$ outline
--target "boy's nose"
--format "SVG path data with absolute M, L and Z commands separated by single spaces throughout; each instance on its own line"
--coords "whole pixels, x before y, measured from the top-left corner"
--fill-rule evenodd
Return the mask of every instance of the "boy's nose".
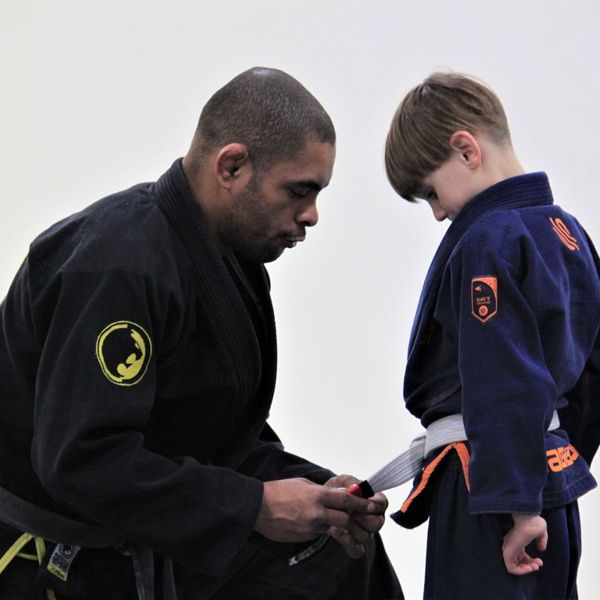
M 446 219 L 447 218 L 447 214 L 445 210 L 437 204 L 438 203 L 434 204 L 432 202 L 431 207 L 432 211 L 435 219 L 440 222 Z

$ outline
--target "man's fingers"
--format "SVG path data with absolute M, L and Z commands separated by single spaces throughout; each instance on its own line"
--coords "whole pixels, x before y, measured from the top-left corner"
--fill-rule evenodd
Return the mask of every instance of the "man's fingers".
M 356 559 L 360 558 L 364 555 L 365 551 L 364 545 L 356 540 L 355 538 L 348 530 L 334 527 L 329 529 L 329 535 L 339 543 L 350 557 Z
M 346 530 L 353 538 L 357 543 L 363 545 L 367 543 L 372 536 L 372 532 L 364 528 L 358 523 L 355 520 L 351 519 L 348 524 Z
M 362 528 L 371 533 L 375 533 L 379 531 L 383 526 L 385 522 L 385 518 L 383 514 L 379 515 L 373 515 L 355 514 L 351 516 L 355 522 L 359 524 Z
M 323 513 L 322 520 L 323 524 L 345 531 L 349 535 L 359 544 L 366 544 L 372 535 L 382 528 L 384 521 L 384 517 L 376 515 L 350 515 L 343 511 L 332 509 L 325 509 Z
M 355 477 L 350 475 L 342 474 L 343 475 L 334 476 L 324 484 L 325 487 L 332 488 L 347 488 L 351 485 L 355 483 L 359 483 L 359 480 Z
M 382 514 L 387 510 L 389 502 L 387 498 L 383 493 L 379 492 L 378 492 L 371 498 L 369 500 L 376 503 L 377 504 L 381 507 L 381 514 Z
M 333 527 L 341 529 L 346 529 L 350 521 L 350 517 L 346 511 L 324 508 L 318 521 L 325 527 Z
M 324 505 L 330 508 L 344 511 L 349 513 L 353 512 L 371 514 L 380 514 L 382 511 L 382 506 L 380 502 L 376 502 L 355 496 L 346 492 L 346 490 L 341 488 L 325 488 L 324 486 L 323 490 L 326 495 L 324 499 Z

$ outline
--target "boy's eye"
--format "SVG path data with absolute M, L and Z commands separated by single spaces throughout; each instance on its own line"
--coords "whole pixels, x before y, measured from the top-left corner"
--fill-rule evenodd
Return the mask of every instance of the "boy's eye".
M 435 190 L 431 188 L 424 187 L 419 193 L 417 196 L 419 198 L 429 202 L 437 200 L 437 196 Z

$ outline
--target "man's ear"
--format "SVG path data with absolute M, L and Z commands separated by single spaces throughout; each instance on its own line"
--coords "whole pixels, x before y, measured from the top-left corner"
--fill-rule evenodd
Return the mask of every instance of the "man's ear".
M 452 149 L 454 151 L 458 154 L 465 165 L 470 168 L 475 169 L 481 167 L 482 157 L 482 150 L 475 136 L 468 132 L 463 130 L 459 130 L 452 134 L 449 142 Z
M 216 178 L 221 186 L 227 189 L 231 189 L 236 184 L 241 181 L 244 186 L 252 171 L 248 150 L 244 144 L 238 143 L 230 143 L 222 148 L 217 154 L 214 165 Z

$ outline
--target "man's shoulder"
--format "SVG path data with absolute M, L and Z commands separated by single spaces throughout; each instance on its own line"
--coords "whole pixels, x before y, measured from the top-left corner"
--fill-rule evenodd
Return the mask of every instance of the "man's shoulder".
M 135 271 L 166 267 L 164 263 L 172 261 L 172 230 L 155 200 L 152 183 L 142 183 L 103 198 L 54 224 L 38 236 L 30 245 L 30 261 L 74 271 L 88 271 L 113 269 Z

